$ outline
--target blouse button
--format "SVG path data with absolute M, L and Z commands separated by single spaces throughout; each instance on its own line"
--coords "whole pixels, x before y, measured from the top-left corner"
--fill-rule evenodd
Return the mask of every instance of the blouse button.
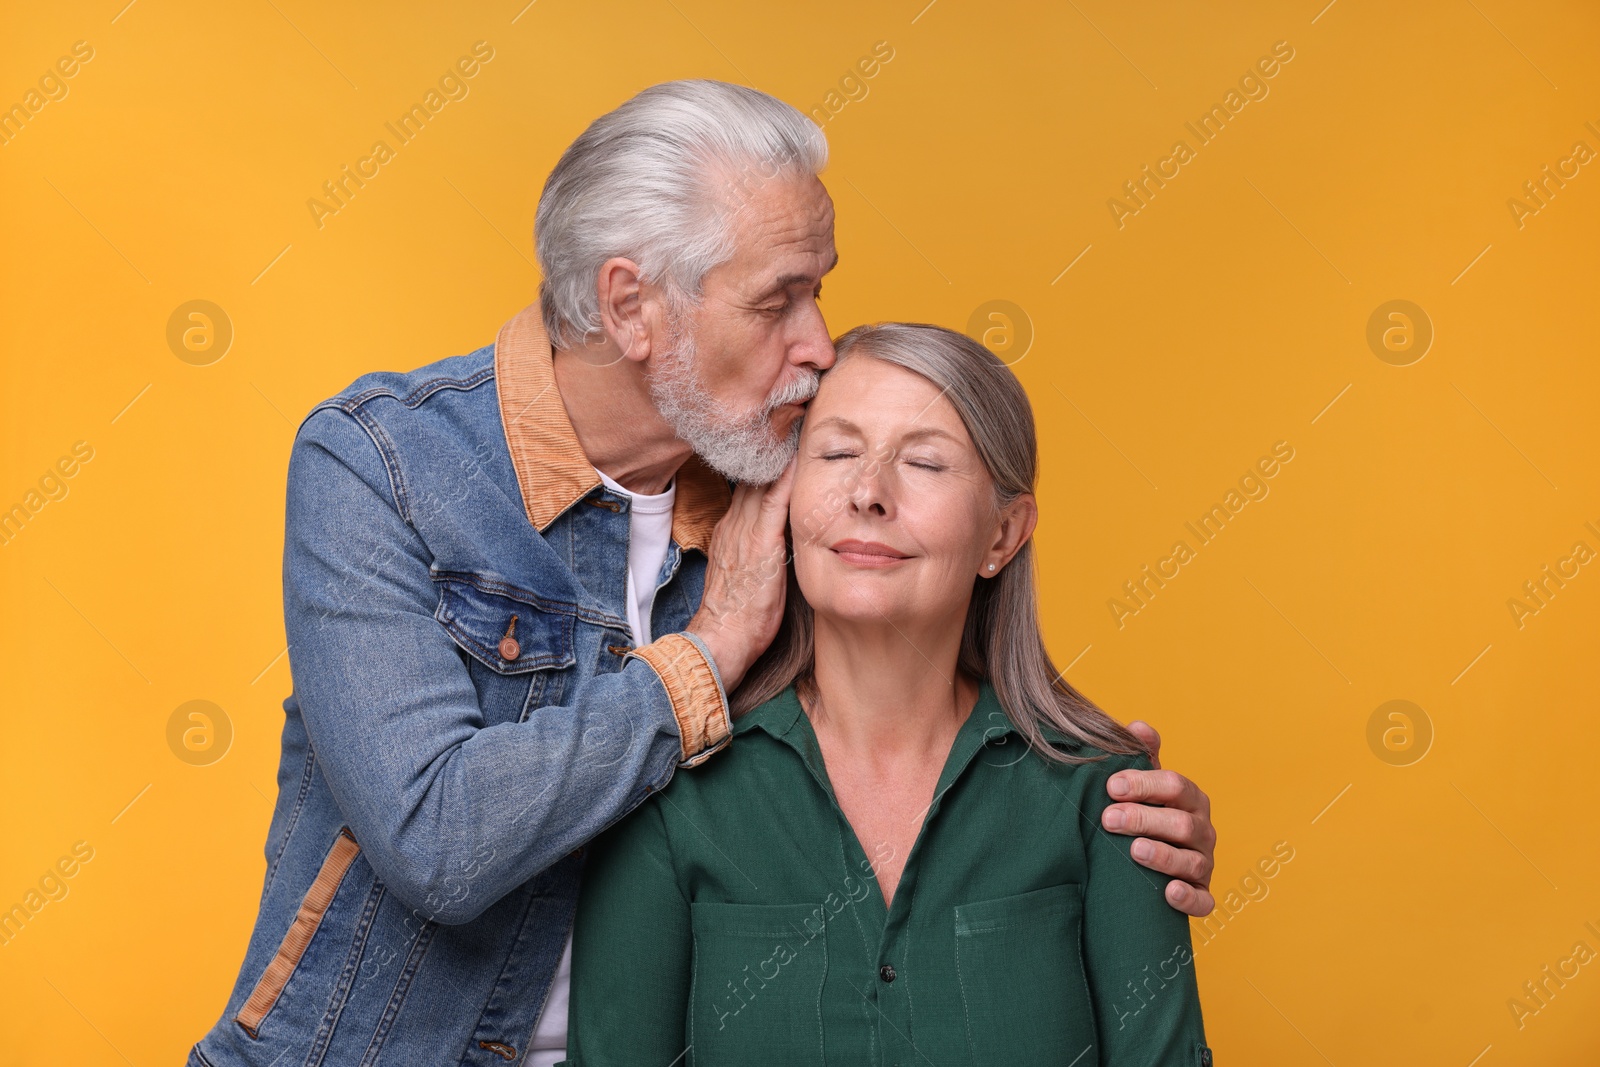
M 880 979 L 886 983 L 892 983 L 896 977 L 896 972 L 892 965 L 886 963 L 881 966 L 879 972 Z

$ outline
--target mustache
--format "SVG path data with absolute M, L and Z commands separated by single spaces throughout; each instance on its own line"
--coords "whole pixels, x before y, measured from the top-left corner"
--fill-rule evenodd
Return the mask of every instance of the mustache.
M 782 386 L 769 397 L 766 404 L 766 415 L 785 404 L 809 401 L 816 395 L 820 380 L 820 372 L 809 369 L 790 382 Z

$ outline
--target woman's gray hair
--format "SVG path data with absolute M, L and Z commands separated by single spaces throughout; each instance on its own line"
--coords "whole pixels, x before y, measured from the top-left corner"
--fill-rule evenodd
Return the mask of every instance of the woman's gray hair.
M 1048 655 L 1039 621 L 1033 541 L 1031 537 L 998 574 L 975 579 L 958 658 L 959 670 L 990 682 L 1003 709 L 1031 747 L 1048 758 L 1075 764 L 1101 757 L 1076 755 L 1048 743 L 1043 732 L 1048 728 L 1108 753 L 1146 753 L 1141 741 L 1068 683 Z M 1035 489 L 1039 467 L 1035 426 L 1028 395 L 1008 366 L 984 346 L 963 335 L 941 327 L 910 323 L 884 323 L 854 328 L 836 340 L 837 366 L 851 358 L 873 358 L 909 370 L 933 383 L 957 411 L 992 482 L 996 510 Z M 813 674 L 813 614 L 797 586 L 791 553 L 785 616 L 771 647 L 750 669 L 730 700 L 732 713 L 741 715 L 793 684 L 807 698 L 816 695 Z M 826 524 L 827 516 L 791 516 L 790 537 L 805 537 L 813 525 Z
M 827 142 L 819 127 L 795 107 L 757 90 L 712 80 L 679 80 L 651 86 L 596 120 L 566 149 L 545 182 L 536 214 L 536 252 L 543 275 L 540 294 L 543 323 L 555 348 L 575 348 L 601 327 L 596 288 L 598 270 L 609 257 L 624 256 L 638 263 L 645 278 L 666 285 L 673 298 L 697 300 L 705 273 L 731 257 L 733 224 L 739 207 L 759 182 L 778 177 L 816 175 L 827 163 Z

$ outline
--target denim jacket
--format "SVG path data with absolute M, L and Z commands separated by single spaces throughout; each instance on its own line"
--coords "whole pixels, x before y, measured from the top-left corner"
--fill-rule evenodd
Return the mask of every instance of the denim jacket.
M 730 500 L 729 484 L 695 457 L 678 471 L 672 534 L 650 620 L 658 640 L 635 649 L 625 614 L 630 502 L 607 490 L 581 449 L 555 384 L 550 350 L 535 304 L 505 324 L 494 345 L 405 373 L 370 373 L 311 411 L 298 430 L 289 465 L 283 578 L 293 693 L 286 701 L 277 799 L 267 835 L 260 910 L 241 970 L 221 1018 L 190 1052 L 189 1067 L 507 1064 L 522 1062 L 571 926 L 586 843 L 666 784 L 676 769 L 705 759 L 730 737 L 726 695 L 703 643 L 682 631 L 701 599 L 710 533 Z

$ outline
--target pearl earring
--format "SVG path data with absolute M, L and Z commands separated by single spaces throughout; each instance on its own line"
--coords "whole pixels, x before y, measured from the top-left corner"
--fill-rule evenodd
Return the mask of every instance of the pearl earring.
M 988 570 L 992 572 L 996 569 L 996 565 L 991 562 L 988 566 Z

